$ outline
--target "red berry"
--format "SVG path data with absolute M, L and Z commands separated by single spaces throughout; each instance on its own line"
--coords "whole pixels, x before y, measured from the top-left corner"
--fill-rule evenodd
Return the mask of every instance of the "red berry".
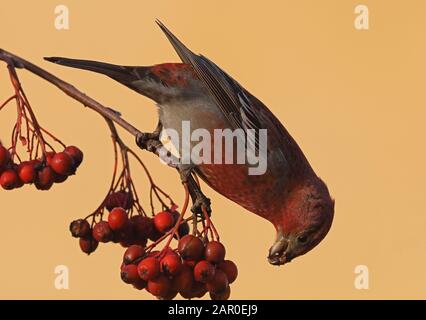
M 195 296 L 192 290 L 192 289 L 188 291 L 185 291 L 179 292 L 181 296 L 185 299 L 191 299 L 195 298 Z
M 138 290 L 142 290 L 146 288 L 147 282 L 141 279 L 140 278 L 137 282 L 133 283 L 133 287 Z
M 157 258 L 153 257 L 148 257 L 144 259 L 138 264 L 138 272 L 141 279 L 146 281 L 151 280 L 157 277 L 160 273 L 160 264 Z
M 29 161 L 25 161 L 20 164 L 17 169 L 17 172 L 20 179 L 23 183 L 32 183 L 35 181 L 36 175 L 36 170 L 33 163 Z
M 66 153 L 73 159 L 75 168 L 76 168 L 80 165 L 83 160 L 83 153 L 80 149 L 75 146 L 67 146 L 64 150 L 65 154 Z
M 148 217 L 140 215 L 136 215 L 131 218 L 130 221 L 133 228 L 134 233 L 137 238 L 145 238 L 145 239 L 149 238 L 152 233 L 154 228 L 152 219 Z
M 225 291 L 226 289 L 229 285 L 228 279 L 226 275 L 222 270 L 216 268 L 215 273 L 213 279 L 207 282 L 206 283 L 206 287 L 209 292 L 214 292 L 216 293 Z
M 163 249 L 164 253 L 163 257 L 164 256 L 169 255 L 174 255 L 178 257 L 179 257 L 178 253 L 174 250 L 169 247 L 165 248 L 167 249 Z
M 66 175 L 62 175 L 55 173 L 54 178 L 54 182 L 57 183 L 62 183 L 68 179 L 68 176 Z
M 175 276 L 172 278 L 173 289 L 179 292 L 187 292 L 191 290 L 194 280 L 193 272 L 192 268 L 184 264 L 183 264 L 179 273 Z
M 130 245 L 132 246 L 128 247 L 124 254 L 123 259 L 124 264 L 130 264 L 136 262 L 134 261 L 140 258 L 145 254 L 145 248 L 139 245 Z
M 122 242 L 121 235 L 118 233 L 120 232 L 114 232 L 113 230 L 112 235 L 112 237 L 110 241 L 114 243 L 120 243 L 121 240 Z
M 53 184 L 54 182 L 55 176 L 55 172 L 48 166 L 46 166 L 38 171 L 37 176 L 35 183 L 36 188 L 40 190 L 49 190 Z
M 97 241 L 90 236 L 91 237 L 81 238 L 79 239 L 79 243 L 81 250 L 85 253 L 89 255 L 93 252 L 95 251 L 98 246 L 98 241 Z
M 217 241 L 212 241 L 208 243 L 207 244 L 205 250 L 205 259 L 210 262 L 216 264 L 222 262 L 224 259 L 226 251 L 225 248 L 222 243 L 221 243 Z
M 188 222 L 184 221 L 186 222 L 181 223 L 179 227 L 178 228 L 178 234 L 180 238 L 184 237 L 185 235 L 189 234 L 190 228 Z
M 0 169 L 4 168 L 9 162 L 11 158 L 11 156 L 9 152 L 4 146 L 0 145 Z
M 204 283 L 198 282 L 194 282 L 193 288 L 192 288 L 194 296 L 197 298 L 202 298 L 207 292 L 206 286 Z
M 130 284 L 137 283 L 140 279 L 139 275 L 138 274 L 138 268 L 136 265 L 130 264 L 124 266 L 121 271 L 121 279 L 126 283 Z
M 147 257 L 158 257 L 160 255 L 160 251 L 158 250 L 154 250 L 150 252 L 147 254 Z
M 113 237 L 113 233 L 109 225 L 106 221 L 101 221 L 96 224 L 93 228 L 92 234 L 94 239 L 100 242 L 106 243 L 107 242 L 111 241 Z
M 198 238 L 192 235 L 186 235 L 179 240 L 178 246 L 178 250 L 183 259 L 188 260 L 199 260 L 202 258 L 204 251 L 204 245 L 202 241 Z
M 134 241 L 135 239 L 133 229 L 130 223 L 128 222 L 124 225 L 125 226 L 116 232 L 119 238 L 120 242 L 125 242 L 130 244 L 128 245 L 135 244 Z
M 184 264 L 192 268 L 193 269 L 197 263 L 199 261 L 194 260 L 190 260 L 186 259 L 187 260 L 183 260 L 183 264 Z
M 24 182 L 21 182 L 23 181 L 19 179 L 18 171 L 17 171 L 18 169 L 18 165 L 16 164 L 14 164 L 13 163 L 12 168 L 16 173 L 18 176 L 18 182 L 16 186 L 15 185 L 15 189 L 20 188 L 23 186 L 24 186 Z
M 34 159 L 29 161 L 27 161 L 31 164 L 32 164 L 36 171 L 40 169 L 42 166 L 42 162 L 38 159 Z
M 161 271 L 165 274 L 170 276 L 174 276 L 178 274 L 181 270 L 182 266 L 182 263 L 180 257 L 173 253 L 174 254 L 168 254 L 163 257 L 165 258 L 162 258 L 160 263 L 161 267 Z
M 11 190 L 19 186 L 20 183 L 18 175 L 13 169 L 8 169 L 4 171 L 3 172 L 0 177 L 0 183 L 2 187 L 6 190 Z
M 189 234 L 190 228 L 188 222 L 184 221 L 182 221 L 179 226 L 178 229 L 178 234 L 179 238 L 181 238 L 186 235 Z M 176 224 L 179 218 L 180 214 L 179 212 L 175 211 L 171 211 L 172 217 L 173 215 L 174 223 L 172 224 Z M 176 239 L 178 239 L 176 235 L 173 237 Z
M 209 262 L 205 260 L 202 260 L 195 265 L 194 270 L 194 277 L 196 281 L 205 283 L 210 281 L 214 279 L 215 273 L 215 269 L 213 265 Z
M 45 163 L 50 166 L 51 166 L 52 161 L 54 156 L 55 156 L 56 153 L 52 151 L 48 152 L 46 152 L 45 157 Z
M 91 233 L 91 229 L 90 225 L 87 220 L 81 219 L 79 219 L 72 222 L 71 223 L 69 228 L 71 233 L 73 237 L 76 237 L 80 238 L 89 236 Z
M 108 223 L 111 229 L 115 231 L 123 229 L 125 227 L 129 220 L 126 211 L 122 208 L 119 207 L 115 208 L 109 213 L 108 218 Z
M 146 246 L 148 240 L 147 239 L 143 237 L 138 237 L 136 236 L 133 238 L 134 244 L 140 245 L 144 247 Z
M 201 298 L 207 293 L 207 290 L 205 284 L 203 283 L 198 282 L 194 281 L 194 282 L 191 289 L 188 291 L 184 291 L 180 292 L 181 296 L 186 299 Z
M 230 296 L 230 286 L 228 286 L 224 291 L 219 293 L 211 292 L 210 293 L 210 298 L 213 300 L 228 300 Z
M 55 172 L 61 175 L 69 175 L 74 172 L 75 168 L 74 165 L 74 161 L 71 157 L 71 156 L 64 152 L 59 152 L 54 155 L 51 161 L 50 165 Z
M 162 275 L 161 275 L 155 279 L 148 281 L 147 288 L 148 292 L 155 296 L 166 296 L 169 291 L 171 288 L 171 281 L 166 276 Z
M 105 203 L 105 207 L 106 207 L 108 211 L 110 211 L 116 207 L 121 207 L 126 210 L 130 209 L 133 205 L 133 201 L 132 194 L 123 190 L 120 191 L 111 193 L 107 198 Z
M 218 268 L 224 272 L 227 276 L 228 280 L 230 284 L 234 282 L 236 279 L 238 275 L 238 271 L 237 267 L 234 262 L 233 262 L 230 260 L 225 260 L 218 265 Z
M 165 234 L 159 231 L 154 227 L 153 227 L 152 231 L 149 237 L 150 240 L 154 242 L 161 238 L 161 237 Z
M 169 290 L 165 295 L 161 296 L 157 296 L 158 299 L 163 300 L 173 300 L 176 296 L 178 293 L 177 291 L 170 289 Z
M 154 223 L 155 227 L 158 231 L 163 233 L 171 229 L 174 225 L 174 220 L 173 216 L 170 212 L 166 211 L 164 211 L 156 214 L 154 218 Z
M 129 238 L 130 239 L 125 239 L 120 241 L 120 245 L 124 248 L 127 248 L 134 244 L 133 239 Z
M 202 298 L 207 292 L 207 290 L 205 284 L 200 282 L 194 281 L 193 285 L 190 291 L 188 292 L 182 292 L 179 294 L 183 295 L 181 296 L 187 299 L 198 298 Z

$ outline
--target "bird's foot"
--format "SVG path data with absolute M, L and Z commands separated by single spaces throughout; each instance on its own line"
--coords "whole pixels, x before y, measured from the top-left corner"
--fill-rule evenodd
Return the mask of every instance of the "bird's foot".
M 136 139 L 136 143 L 140 149 L 149 149 L 149 141 L 155 139 L 153 140 L 157 140 L 153 133 L 149 133 L 141 132 L 142 133 L 138 133 L 135 138 Z
M 182 183 L 187 183 L 190 190 L 191 195 L 193 203 L 191 210 L 194 214 L 204 219 L 203 206 L 210 217 L 211 211 L 211 203 L 210 199 L 205 196 L 201 190 L 200 187 L 192 175 L 195 165 L 193 164 L 178 164 L 178 170 L 180 174 Z
M 198 193 L 191 209 L 191 212 L 201 218 L 204 219 L 204 216 L 202 208 L 204 207 L 209 217 L 211 216 L 211 206 L 210 208 L 211 203 L 210 199 L 205 196 L 200 190 L 199 193 Z
M 182 182 L 188 184 L 189 189 L 193 203 L 191 210 L 193 214 L 204 219 L 203 208 L 204 208 L 210 218 L 211 212 L 211 203 L 210 199 L 205 196 L 202 192 L 198 184 L 192 175 L 195 165 L 193 164 L 184 164 L 180 163 L 178 164 L 173 164 L 172 167 L 177 168 Z M 156 129 L 151 133 L 146 133 L 142 132 L 136 135 L 136 144 L 142 149 L 154 152 L 162 146 L 160 139 L 162 128 L 161 122 L 159 122 Z
M 180 175 L 181 181 L 183 183 L 188 183 L 193 171 L 195 167 L 195 165 L 193 164 L 185 164 L 179 163 L 177 167 L 178 170 Z
M 136 142 L 136 143 L 141 149 L 145 149 L 149 151 L 150 147 L 150 141 L 160 142 L 160 136 L 162 128 L 162 126 L 161 122 L 159 122 L 156 128 L 153 132 L 148 133 L 144 132 L 138 133 L 135 138 Z

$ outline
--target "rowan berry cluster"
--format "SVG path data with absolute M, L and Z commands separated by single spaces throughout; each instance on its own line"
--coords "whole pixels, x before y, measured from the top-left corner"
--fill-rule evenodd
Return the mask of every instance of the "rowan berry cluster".
M 0 141 L 0 184 L 3 189 L 10 190 L 22 187 L 25 184 L 34 184 L 37 189 L 42 190 L 49 190 L 54 183 L 62 183 L 71 175 L 73 175 L 83 159 L 83 154 L 81 150 L 74 146 L 67 146 L 52 134 L 40 125 L 18 79 L 14 69 L 10 67 L 9 71 L 11 82 L 14 89 L 14 94 L 0 105 L 0 111 L 13 102 L 16 102 L 17 112 L 17 117 L 12 130 L 11 145 L 8 149 Z M 64 150 L 60 152 L 56 152 L 53 146 L 54 143 L 60 145 Z
M 56 153 L 52 151 L 48 152 L 39 158 L 35 159 L 18 162 L 13 161 L 9 150 L 0 144 L 0 184 L 4 190 L 10 190 L 21 187 L 25 184 L 34 184 L 37 189 L 42 190 L 49 190 L 54 183 L 62 183 L 71 175 L 75 174 L 76 170 L 83 160 L 83 154 L 81 150 L 74 146 L 68 146 L 61 152 Z
M 212 300 L 227 300 L 230 295 L 230 285 L 237 278 L 238 272 L 236 264 L 229 260 L 225 260 L 225 248 L 222 243 L 215 241 L 204 243 L 201 238 L 188 234 L 181 238 L 176 249 L 166 248 L 160 251 L 153 251 L 147 252 L 145 247 L 140 245 L 132 245 L 125 251 L 121 268 L 121 277 L 124 282 L 132 285 L 139 290 L 145 289 L 150 293 L 160 299 L 173 299 L 179 294 L 185 299 L 202 298 L 208 291 Z
M 105 204 L 105 208 L 109 210 L 107 220 L 102 220 L 95 222 L 91 225 L 86 219 L 80 219 L 73 221 L 70 225 L 70 231 L 73 237 L 79 238 L 80 247 L 83 252 L 89 254 L 96 250 L 99 243 L 118 243 L 125 248 L 134 245 L 145 247 L 149 240 L 156 241 L 165 235 L 175 224 L 180 214 L 175 211 L 166 211 L 158 213 L 154 218 L 139 214 L 131 216 L 131 209 L 134 204 L 130 194 L 120 191 L 111 194 L 108 198 Z M 178 232 L 178 236 L 183 236 L 189 232 L 189 225 L 185 222 L 181 224 Z M 170 217 L 168 221 L 163 220 L 165 216 Z
M 188 205 L 188 188 L 186 187 L 186 198 L 181 212 L 177 211 L 178 207 L 168 195 L 156 185 L 144 164 L 136 154 L 123 144 L 117 135 L 113 135 L 116 159 L 111 187 L 105 199 L 96 211 L 82 219 L 75 220 L 69 225 L 72 236 L 79 238 L 80 249 L 88 255 L 95 251 L 100 243 L 119 243 L 126 248 L 120 270 L 122 280 L 139 290 L 145 289 L 159 299 L 172 299 L 179 294 L 185 299 L 202 298 L 208 291 L 212 299 L 222 300 L 230 298 L 230 284 L 237 278 L 237 266 L 231 260 L 225 260 L 225 248 L 221 242 L 208 214 L 204 208 L 202 217 L 195 214 L 184 220 L 184 215 Z M 150 198 L 151 216 L 148 215 L 141 204 L 131 175 L 129 155 L 133 156 L 146 172 L 150 185 Z M 162 210 L 154 212 L 154 200 L 162 206 Z M 202 224 L 202 230 L 198 230 L 197 225 Z M 172 241 L 177 242 L 174 250 Z M 123 170 L 118 174 L 118 167 Z M 167 199 L 171 204 L 166 204 Z

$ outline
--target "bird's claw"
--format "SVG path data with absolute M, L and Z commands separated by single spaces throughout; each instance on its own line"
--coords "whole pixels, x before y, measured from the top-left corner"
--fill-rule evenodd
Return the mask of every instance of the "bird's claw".
M 210 199 L 205 196 L 199 188 L 194 179 L 191 175 L 195 166 L 194 164 L 184 164 L 180 163 L 177 166 L 180 176 L 182 183 L 186 183 L 189 184 L 191 192 L 191 196 L 193 200 L 193 206 L 190 208 L 194 215 L 198 216 L 204 219 L 203 208 L 204 208 L 210 218 L 211 212 L 211 203 Z M 152 151 L 151 149 L 159 144 L 159 140 L 162 129 L 162 124 L 159 122 L 156 129 L 151 133 L 140 132 L 135 136 L 136 143 L 140 148 L 145 150 Z M 155 140 L 156 142 L 152 141 Z
M 193 164 L 183 164 L 179 163 L 177 167 L 180 174 L 181 182 L 184 183 L 188 183 L 188 180 L 191 175 L 193 170 L 195 167 L 195 165 Z
M 151 140 L 159 141 L 162 129 L 162 125 L 160 121 L 157 125 L 156 129 L 152 132 L 151 133 L 141 132 L 137 133 L 135 137 L 136 143 L 137 144 L 139 148 L 149 150 L 149 143 L 147 143 Z
M 148 135 L 150 134 L 141 132 L 142 133 L 138 133 L 135 138 L 137 146 L 142 149 L 147 149 L 147 142 L 149 139 Z
M 202 208 L 205 208 L 208 215 L 210 216 L 211 212 L 211 206 L 210 208 L 211 200 L 204 195 L 195 181 L 191 175 L 195 166 L 194 164 L 178 164 L 178 168 L 181 178 L 182 183 L 188 183 L 193 192 L 192 193 L 193 205 L 191 211 L 195 214 L 203 218 L 203 212 Z
M 138 147 L 145 150 L 152 151 L 151 149 L 151 145 L 157 145 L 154 143 L 149 143 L 155 141 L 155 142 L 159 141 L 159 134 L 158 136 L 157 132 L 149 133 L 142 132 L 137 134 L 136 135 L 135 139 L 138 146 Z
M 210 199 L 205 196 L 201 193 L 199 193 L 196 198 L 191 208 L 191 212 L 192 212 L 196 215 L 201 216 L 203 219 L 203 212 L 202 208 L 204 207 L 205 208 L 208 215 L 210 218 L 211 212 L 211 206 L 210 208 L 211 203 Z

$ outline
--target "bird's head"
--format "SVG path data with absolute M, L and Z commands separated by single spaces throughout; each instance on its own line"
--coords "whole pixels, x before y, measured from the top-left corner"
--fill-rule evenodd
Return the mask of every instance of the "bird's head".
M 268 262 L 274 265 L 282 265 L 289 262 L 293 259 L 308 252 L 318 245 L 327 234 L 330 229 L 333 220 L 334 212 L 334 200 L 331 199 L 328 189 L 322 180 L 315 178 L 314 180 L 290 190 L 282 209 L 273 221 L 277 234 L 276 239 L 269 251 Z

